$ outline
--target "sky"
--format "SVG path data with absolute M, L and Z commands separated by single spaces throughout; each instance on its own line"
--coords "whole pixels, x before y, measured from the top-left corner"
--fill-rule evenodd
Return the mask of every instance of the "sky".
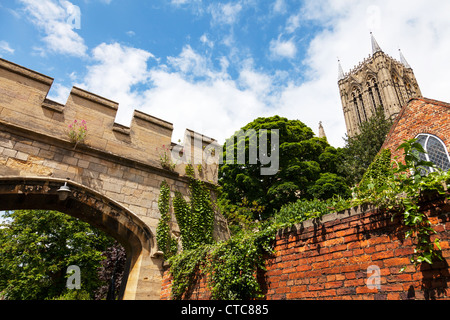
M 339 58 L 346 73 L 371 53 L 370 32 L 374 34 L 383 51 L 397 59 L 399 47 L 414 71 L 423 95 L 429 98 L 450 102 L 450 1 L 430 0 L 231 0 L 224 1 L 185 0 L 0 0 L 0 57 L 56 79 L 47 97 L 64 104 L 73 85 L 120 103 L 115 122 L 129 126 L 133 111 L 137 109 L 174 124 L 173 143 L 183 139 L 186 127 L 222 142 L 255 118 L 277 115 L 302 121 L 318 135 L 318 124 L 322 120 L 329 143 L 337 148 L 343 146 L 346 130 L 337 83 Z

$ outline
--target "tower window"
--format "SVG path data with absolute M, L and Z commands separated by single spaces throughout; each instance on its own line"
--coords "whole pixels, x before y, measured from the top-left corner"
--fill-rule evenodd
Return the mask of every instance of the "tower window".
M 421 160 L 433 162 L 436 166 L 444 171 L 448 171 L 450 168 L 450 158 L 446 147 L 444 143 L 440 139 L 435 136 L 428 134 L 419 134 L 416 138 L 417 142 L 421 144 L 427 153 L 426 154 L 420 153 L 420 158 Z M 426 168 L 427 172 L 432 172 L 435 170 L 432 168 Z

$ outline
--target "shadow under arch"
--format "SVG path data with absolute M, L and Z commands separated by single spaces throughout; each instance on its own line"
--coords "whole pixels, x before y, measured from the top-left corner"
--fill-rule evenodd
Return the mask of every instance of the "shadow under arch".
M 0 211 L 11 210 L 53 210 L 62 212 L 86 222 L 113 237 L 123 246 L 127 254 L 127 261 L 119 297 L 126 300 L 135 298 L 138 282 L 141 262 L 144 255 L 150 255 L 154 244 L 154 238 L 148 226 L 134 214 L 117 202 L 85 186 L 72 181 L 45 177 L 30 178 L 26 177 L 0 177 Z M 71 192 L 66 201 L 60 201 L 57 190 L 67 182 Z

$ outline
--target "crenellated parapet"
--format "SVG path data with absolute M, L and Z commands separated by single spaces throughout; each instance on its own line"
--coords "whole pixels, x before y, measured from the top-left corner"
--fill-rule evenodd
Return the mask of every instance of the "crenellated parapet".
M 0 58 L 0 122 L 6 124 L 30 130 L 37 134 L 48 135 L 56 139 L 69 142 L 68 129 L 74 120 L 80 121 L 85 120 L 88 128 L 86 138 L 81 148 L 86 147 L 108 153 L 112 155 L 140 162 L 161 169 L 161 157 L 166 152 L 169 157 L 171 150 L 176 144 L 172 143 L 173 124 L 140 111 L 135 110 L 129 127 L 114 122 L 119 107 L 118 103 L 77 87 L 73 87 L 65 105 L 58 103 L 46 98 L 55 79 Z M 217 183 L 217 164 L 211 164 L 206 168 L 206 161 L 196 160 L 189 163 L 204 164 L 204 170 L 200 169 L 199 178 L 212 183 Z M 200 145 L 205 146 L 215 141 L 211 138 L 205 137 L 190 130 L 186 130 L 185 143 L 193 139 L 204 138 Z M 185 163 L 173 160 L 174 170 L 183 176 Z M 188 148 L 194 148 L 197 144 L 191 143 Z M 192 152 L 193 156 L 201 152 Z
M 212 158 L 218 156 L 221 148 L 215 140 L 186 129 L 184 145 L 171 143 L 173 124 L 136 110 L 129 127 L 114 122 L 120 104 L 77 87 L 73 87 L 64 105 L 46 98 L 54 82 L 52 78 L 0 58 L 0 211 L 28 209 L 57 210 L 78 218 L 108 233 L 121 243 L 127 251 L 127 279 L 123 294 L 123 299 L 158 299 L 160 295 L 163 259 L 157 246 L 155 237 L 161 215 L 159 208 L 160 187 L 164 181 L 169 186 L 172 198 L 177 191 L 188 200 L 190 179 L 184 175 L 187 163 L 193 164 L 196 178 L 203 180 L 213 190 L 217 180 L 218 161 Z M 216 211 L 213 232 L 215 239 L 226 239 L 229 234 L 226 220 Z M 72 140 L 69 134 L 75 120 L 87 126 L 85 139 Z M 171 208 L 171 235 L 177 239 L 180 235 L 176 219 Z M 61 198 L 60 188 L 64 186 L 65 197 Z

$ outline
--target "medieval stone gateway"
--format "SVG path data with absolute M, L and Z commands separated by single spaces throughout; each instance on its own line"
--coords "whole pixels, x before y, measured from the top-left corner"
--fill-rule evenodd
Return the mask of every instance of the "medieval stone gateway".
M 160 216 L 157 203 L 161 181 L 167 181 L 173 193 L 179 190 L 183 195 L 188 196 L 188 180 L 184 175 L 185 164 L 176 162 L 173 170 L 164 169 L 159 158 L 164 148 L 176 146 L 171 142 L 172 124 L 135 110 L 130 127 L 115 123 L 117 103 L 75 87 L 72 89 L 65 106 L 46 98 L 53 82 L 51 78 L 0 58 L 0 210 L 35 209 L 57 210 L 79 218 L 115 237 L 126 248 L 128 277 L 122 293 L 123 299 L 160 299 L 163 260 L 157 251 L 155 237 L 156 229 Z M 75 120 L 87 122 L 87 135 L 83 143 L 75 144 L 68 138 L 68 128 Z M 185 144 L 193 148 L 206 146 L 216 141 L 186 129 Z M 217 165 L 203 163 L 202 173 L 197 176 L 212 186 L 217 182 Z M 226 226 L 224 219 L 216 215 L 215 237 L 223 237 Z M 70 196 L 62 202 L 59 198 L 57 190 L 66 183 L 70 190 Z M 172 219 L 173 227 L 177 232 L 176 220 Z

